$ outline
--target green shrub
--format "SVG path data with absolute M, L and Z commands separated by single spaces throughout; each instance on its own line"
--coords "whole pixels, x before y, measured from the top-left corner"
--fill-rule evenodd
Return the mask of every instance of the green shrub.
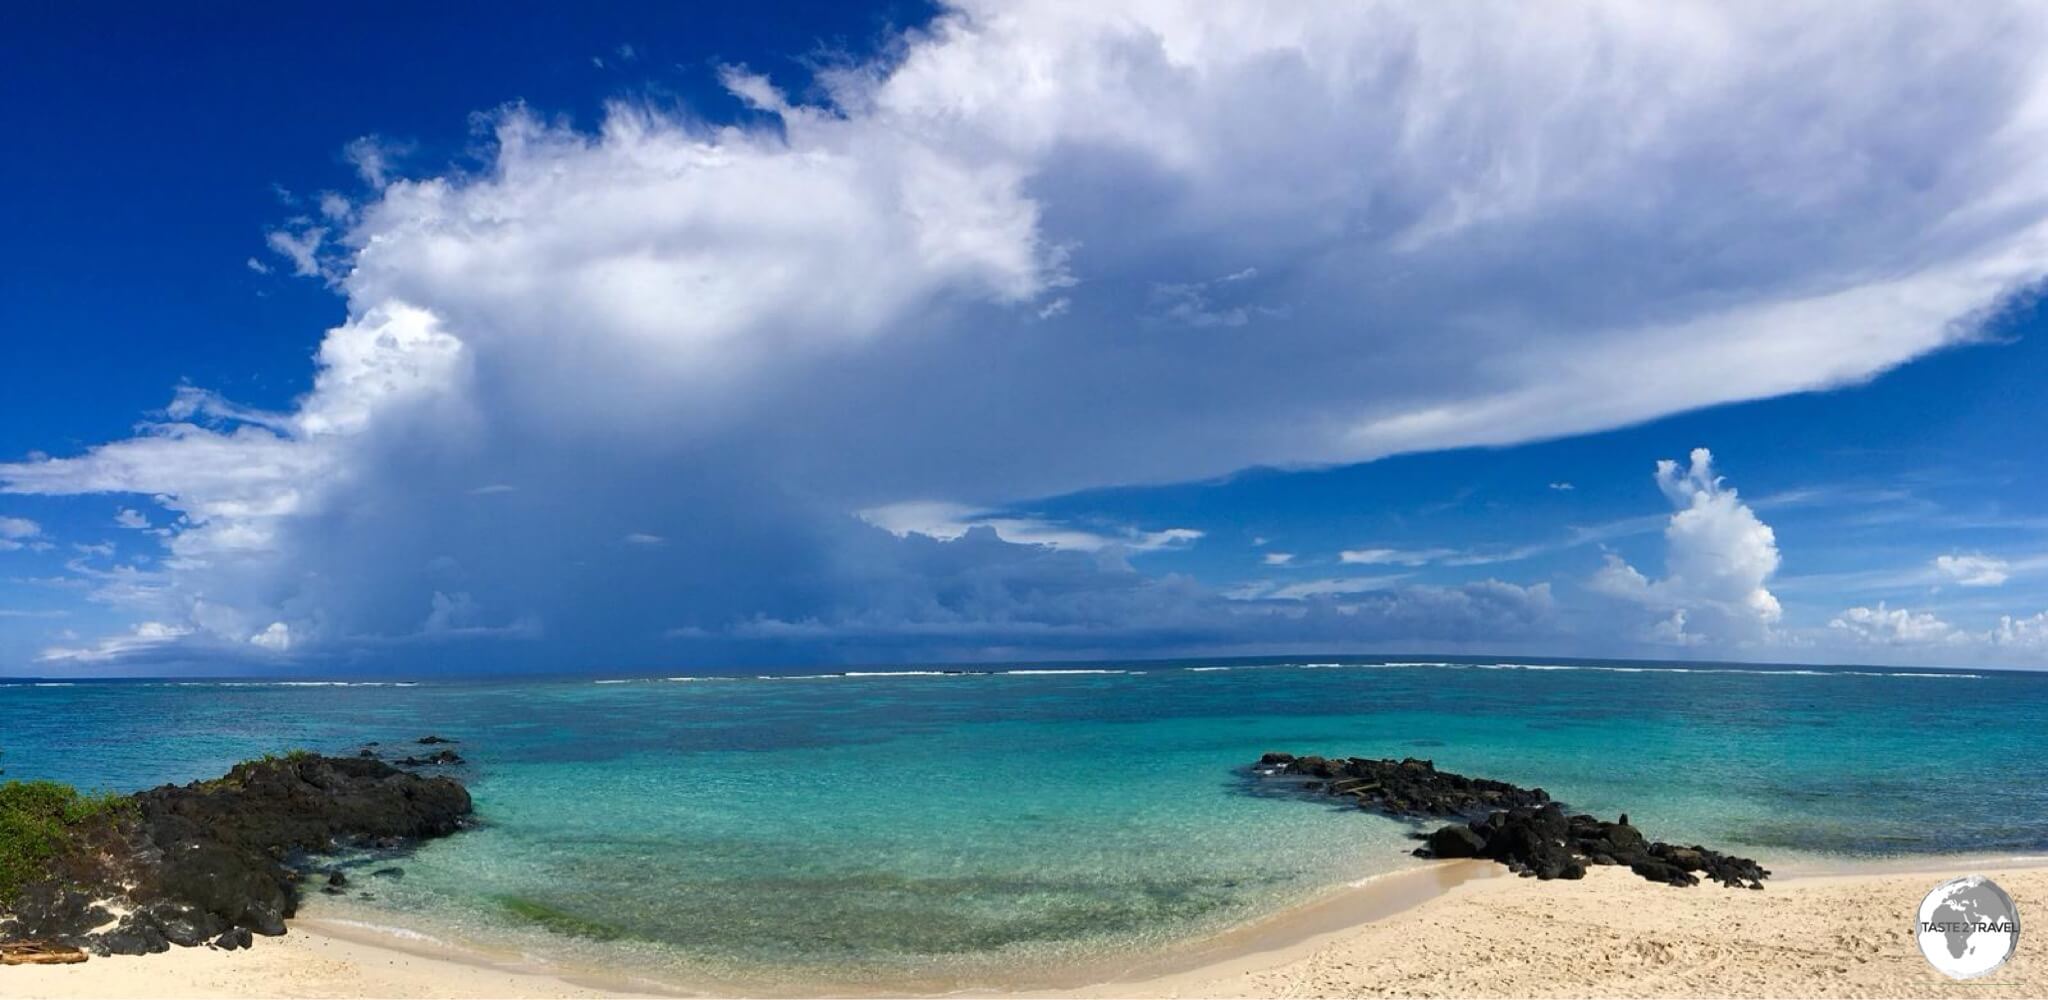
M 132 806 L 130 799 L 112 794 L 82 794 L 70 786 L 50 781 L 11 781 L 0 785 L 0 902 L 10 899 L 25 885 L 47 875 L 50 863 L 76 848 L 80 833 Z

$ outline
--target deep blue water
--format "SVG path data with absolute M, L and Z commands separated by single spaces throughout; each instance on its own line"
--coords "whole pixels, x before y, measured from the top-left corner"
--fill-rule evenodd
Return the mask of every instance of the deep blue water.
M 1652 836 L 1738 850 L 1779 866 L 1922 853 L 2030 853 L 2048 850 L 2048 675 L 1978 671 L 1843 670 L 1335 660 L 1317 664 L 1187 664 L 1112 672 L 1004 672 L 709 679 L 388 684 L 202 683 L 0 684 L 0 764 L 9 774 L 122 790 L 217 775 L 236 760 L 295 747 L 345 753 L 371 739 L 395 746 L 431 732 L 460 739 L 483 828 L 419 849 L 396 880 L 357 873 L 358 896 L 312 899 L 307 914 L 398 925 L 568 961 L 690 980 L 955 985 L 1199 935 L 1406 863 L 1406 826 L 1351 810 L 1248 793 L 1238 770 L 1264 750 L 1434 758 L 1441 767 L 1542 787 L 1574 807 L 1609 816 L 1624 810 Z

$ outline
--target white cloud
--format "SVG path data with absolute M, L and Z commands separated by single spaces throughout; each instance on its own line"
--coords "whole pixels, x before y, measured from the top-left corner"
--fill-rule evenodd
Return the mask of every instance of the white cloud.
M 452 630 L 475 627 L 482 611 L 468 592 L 445 593 L 437 590 L 432 596 L 429 613 L 421 629 L 428 634 L 446 633 Z M 654 542 L 641 544 L 661 544 L 657 538 Z M 650 538 L 654 536 L 639 536 Z
M 1295 554 L 1282 552 L 1268 552 L 1263 555 L 1262 564 L 1268 566 L 1278 567 L 1290 565 L 1295 558 Z
M 1588 585 L 1597 592 L 1643 604 L 1662 613 L 1685 611 L 1687 616 L 1666 618 L 1672 630 L 1683 630 L 1690 623 L 1698 634 L 1711 639 L 1750 641 L 1764 639 L 1782 616 L 1781 606 L 1767 585 L 1781 563 L 1775 535 L 1713 470 L 1711 453 L 1705 447 L 1692 450 L 1689 467 L 1664 459 L 1657 464 L 1656 482 L 1675 509 L 1665 528 L 1665 576 L 1654 581 L 1612 553 Z
M 322 216 L 334 222 L 346 222 L 352 214 L 353 207 L 347 198 L 335 192 L 321 192 L 318 201 L 318 207 Z
M 287 652 L 291 648 L 292 640 L 291 633 L 288 625 L 282 622 L 273 622 L 247 641 L 260 648 L 277 653 Z
M 2048 15 L 2032 4 L 1990 5 L 1963 19 L 1912 4 L 1870 8 L 1854 19 L 1811 5 L 1605 4 L 1568 18 L 1524 4 L 1473 10 L 1444 4 L 1291 5 L 1164 2 L 1135 9 L 976 0 L 897 40 L 884 59 L 823 74 L 824 107 L 795 103 L 771 79 L 734 68 L 725 86 L 778 123 L 742 128 L 620 102 L 587 134 L 516 106 L 496 113 L 486 159 L 440 176 L 397 177 L 390 143 L 353 143 L 347 153 L 369 188 L 342 217 L 289 221 L 270 240 L 297 273 L 333 282 L 349 311 L 321 346 L 314 389 L 285 415 L 196 411 L 71 457 L 0 465 L 0 489 L 39 494 L 137 492 L 179 518 L 150 615 L 240 643 L 284 623 L 294 651 L 412 628 L 439 581 L 418 577 L 419 552 L 448 552 L 476 576 L 461 583 L 490 608 L 538 606 L 564 644 L 749 620 L 857 621 L 862 604 L 915 619 L 912 581 L 885 597 L 861 586 L 859 565 L 1002 555 L 981 545 L 929 554 L 907 529 L 884 551 L 842 522 L 911 497 L 949 497 L 960 509 L 926 525 L 1065 550 L 1185 546 L 1188 529 L 1128 533 L 990 513 L 1048 493 L 1600 430 L 1696 407 L 1853 382 L 1960 339 L 2009 292 L 2048 273 L 2048 63 Z M 1690 487 L 1699 499 L 1671 521 L 1668 577 L 1640 588 L 1699 630 L 1775 621 L 1770 530 L 1719 487 Z M 562 582 L 580 555 L 615 540 L 619 523 L 661 525 L 671 544 L 645 561 L 703 586 L 656 589 L 693 621 L 618 621 L 648 603 Z M 444 499 L 501 480 L 523 484 L 486 515 Z
M 1299 600 L 1307 598 L 1337 595 L 1348 595 L 1387 590 L 1393 585 L 1404 579 L 1402 574 L 1384 576 L 1341 578 L 1327 578 L 1303 581 L 1277 586 L 1256 595 L 1260 597 L 1281 600 Z
M 989 528 L 1002 540 L 1015 544 L 1044 546 L 1056 549 L 1089 552 L 1113 549 L 1135 552 L 1148 552 L 1185 547 L 1205 536 L 1199 531 L 1180 527 L 1149 531 L 1126 526 L 1109 532 L 1094 531 L 1037 517 L 994 513 L 947 502 L 915 501 L 880 506 L 859 512 L 860 519 L 900 537 L 915 534 L 943 541 L 957 540 L 977 526 Z
M 1340 561 L 1347 564 L 1420 566 L 1436 561 L 1457 557 L 1462 554 L 1459 550 L 1436 548 L 1413 550 L 1386 548 L 1364 548 L 1340 551 Z
M 1285 316 L 1286 310 L 1277 307 L 1244 301 L 1216 301 L 1226 296 L 1238 297 L 1242 294 L 1228 286 L 1256 277 L 1256 268 L 1248 268 L 1241 271 L 1208 280 L 1154 284 L 1150 295 L 1149 316 L 1155 321 L 1198 328 L 1209 327 L 1241 327 L 1259 318 Z
M 1644 635 L 1647 640 L 1656 644 L 1684 646 L 1701 644 L 1706 641 L 1705 637 L 1687 631 L 1686 626 L 1688 616 L 1685 608 L 1672 609 L 1670 616 L 1652 624 Z
M 44 650 L 38 658 L 42 662 L 67 662 L 89 663 L 110 661 L 147 649 L 165 646 L 192 634 L 193 630 L 189 627 L 156 622 L 143 622 L 133 627 L 129 632 L 105 638 L 90 646 L 73 648 L 53 647 Z
M 1951 623 L 1935 612 L 1893 608 L 1881 601 L 1874 607 L 1859 606 L 1846 609 L 1829 621 L 1829 631 L 1865 648 L 1890 648 L 1900 650 L 1939 650 L 1950 663 L 1963 655 L 1986 662 L 2001 660 L 2021 666 L 2040 667 L 2043 653 L 2048 653 L 2048 611 L 2021 617 L 2002 615 L 1992 627 L 1974 631 Z
M 1998 625 L 1988 634 L 1989 641 L 1994 645 L 2011 649 L 2037 652 L 2048 649 L 2048 610 L 2024 617 L 2001 616 Z
M 0 516 L 0 551 L 15 551 L 24 548 L 28 541 L 41 537 L 41 526 L 34 521 L 18 517 Z
M 1969 636 L 1931 613 L 1889 608 L 1882 600 L 1875 608 L 1859 607 L 1849 608 L 1829 622 L 1829 628 L 1848 635 L 1858 642 L 1881 645 L 1909 645 L 1954 644 L 1968 642 Z
M 305 277 L 321 276 L 328 273 L 319 255 L 327 237 L 327 230 L 321 227 L 307 227 L 295 231 L 277 230 L 267 233 L 266 242 L 273 251 L 291 262 L 294 276 Z
M 1943 577 L 1961 586 L 1968 587 L 1991 587 L 2003 584 L 2008 578 L 2011 566 L 2004 560 L 1980 554 L 1939 555 L 1934 561 L 1934 568 Z
M 1555 491 L 1571 491 L 1576 489 L 1573 483 L 1564 481 L 1556 481 L 1548 483 L 1548 488 Z
M 123 507 L 118 510 L 114 518 L 114 523 L 121 527 L 136 530 L 144 530 L 152 526 L 147 517 L 139 511 L 132 508 Z
M 665 544 L 668 539 L 659 535 L 642 532 L 633 532 L 623 536 L 621 541 L 629 545 L 642 546 L 659 546 Z
M 388 186 L 393 179 L 392 173 L 396 160 L 410 152 L 412 144 L 396 142 L 377 136 L 363 136 L 352 141 L 344 148 L 344 157 L 356 170 L 362 181 L 372 188 L 380 190 Z
M 271 273 L 272 269 L 266 264 L 254 257 L 250 257 L 245 260 L 245 266 L 251 271 L 260 275 L 267 275 Z

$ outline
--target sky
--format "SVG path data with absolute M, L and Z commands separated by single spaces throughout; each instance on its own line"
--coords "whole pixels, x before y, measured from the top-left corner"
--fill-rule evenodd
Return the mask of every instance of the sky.
M 333 10 L 72 3 L 15 10 L 0 41 L 0 128 L 16 140 L 0 171 L 0 675 L 56 676 L 684 672 L 746 666 L 1353 652 L 2035 667 L 2048 665 L 2048 496 L 2036 456 L 2048 335 L 2048 11 L 1986 3 L 1965 20 L 1925 5 L 1873 5 L 1849 20 L 1820 5 L 1057 3 L 949 5 L 360 4 Z

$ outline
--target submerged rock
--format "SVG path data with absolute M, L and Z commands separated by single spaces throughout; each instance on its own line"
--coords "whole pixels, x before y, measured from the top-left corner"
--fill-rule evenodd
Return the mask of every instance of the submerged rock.
M 1695 845 L 1687 847 L 1648 841 L 1623 813 L 1615 823 L 1582 814 L 1569 816 L 1545 791 L 1437 770 L 1432 761 L 1407 758 L 1401 761 L 1304 756 L 1269 751 L 1254 765 L 1254 773 L 1273 780 L 1297 780 L 1304 792 L 1351 798 L 1362 808 L 1401 818 L 1458 817 L 1467 820 L 1430 831 L 1415 855 L 1439 858 L 1484 858 L 1500 862 L 1516 873 L 1543 880 L 1583 878 L 1588 865 L 1624 865 L 1648 880 L 1679 886 L 1698 885 L 1699 873 L 1726 886 L 1759 889 L 1770 873 L 1756 862 Z
M 466 763 L 465 759 L 454 751 L 445 749 L 423 757 L 417 756 L 408 756 L 397 762 L 401 766 L 413 767 L 430 766 L 447 766 L 460 765 Z

